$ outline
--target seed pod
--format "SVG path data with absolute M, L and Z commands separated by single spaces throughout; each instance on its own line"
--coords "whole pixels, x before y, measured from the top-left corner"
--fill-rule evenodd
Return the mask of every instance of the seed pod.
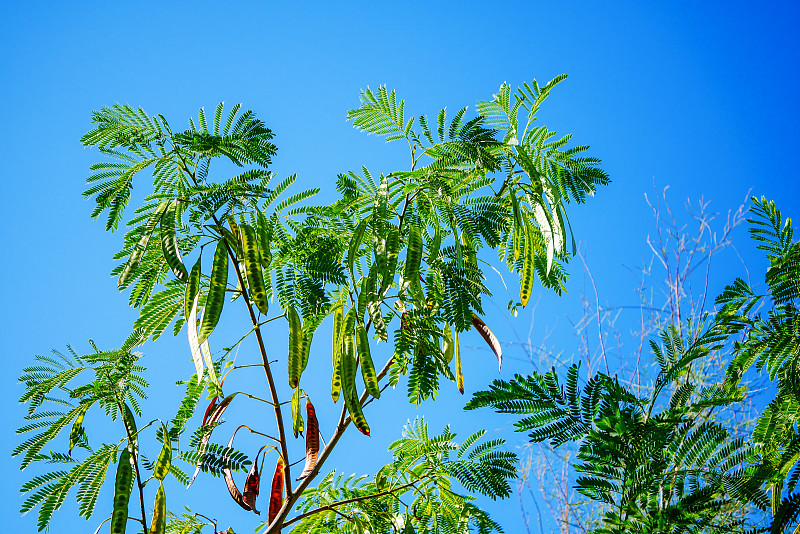
M 296 439 L 304 430 L 304 423 L 301 411 L 301 402 L 302 388 L 296 388 L 291 401 L 291 407 L 293 423 L 293 432 Z
M 279 512 L 283 504 L 284 476 L 284 463 L 282 458 L 279 458 L 276 467 L 271 484 L 270 499 L 268 513 L 268 523 L 271 524 Z
M 301 372 L 306 370 L 310 354 L 310 346 L 313 338 L 314 330 L 310 329 L 314 326 L 310 321 L 303 321 L 302 335 L 303 344 L 302 342 L 301 365 Z
M 386 244 L 386 260 L 383 265 L 383 269 L 381 273 L 381 288 L 380 295 L 382 295 L 391 284 L 396 268 L 399 250 L 400 241 L 399 230 L 392 226 L 387 233 Z
M 166 505 L 164 488 L 162 483 L 157 491 L 154 507 L 153 516 L 150 529 L 150 534 L 164 534 L 166 525 Z
M 500 372 L 502 361 L 502 349 L 499 341 L 493 333 L 488 327 L 474 312 L 472 315 L 472 323 L 474 327 L 481 335 L 490 347 L 498 359 L 498 372 Z
M 199 257 L 190 272 L 185 294 L 184 303 L 184 312 L 186 319 L 190 316 L 192 308 L 195 304 L 195 300 L 199 292 L 201 275 L 201 257 Z M 196 325 L 192 325 L 195 329 L 196 329 Z
M 460 348 L 458 336 L 458 330 L 454 328 L 454 352 L 456 372 L 456 379 L 457 387 L 459 391 L 463 396 L 464 393 L 464 378 L 461 360 L 460 352 Z
M 156 225 L 170 201 L 164 201 L 157 206 L 145 226 L 142 236 L 132 252 L 130 257 L 118 279 L 118 285 L 122 286 L 129 282 L 135 273 L 146 251 L 151 236 Z
M 519 258 L 520 248 L 520 237 L 522 225 L 522 219 L 520 213 L 518 201 L 516 195 L 512 192 L 510 196 L 512 204 L 512 222 L 511 227 L 513 232 L 512 237 L 514 259 L 515 261 Z
M 319 434 L 318 421 L 315 414 L 315 410 L 309 399 L 306 404 L 308 427 L 306 433 L 306 455 L 304 468 L 297 480 L 305 479 L 313 470 L 316 465 L 319 451 Z
M 272 257 L 271 252 L 271 233 L 269 229 L 269 224 L 266 218 L 259 209 L 257 212 L 257 230 L 259 249 L 262 267 L 264 269 L 269 269 Z
M 261 261 L 256 232 L 254 228 L 247 224 L 241 225 L 242 247 L 243 256 L 247 281 L 250 291 L 250 296 L 258 308 L 263 314 L 267 314 L 269 305 L 262 274 Z
M 232 215 L 228 215 L 227 220 L 230 229 L 229 233 L 223 226 L 222 229 L 224 234 L 230 245 L 234 251 L 237 257 L 241 260 L 243 255 L 241 244 L 241 234 L 239 226 Z
M 346 405 L 353 421 L 357 428 L 364 434 L 368 436 L 370 431 L 359 401 L 355 380 L 356 372 L 355 349 L 353 339 L 354 333 L 355 311 L 350 309 L 347 314 L 344 322 L 341 357 L 341 362 L 342 386 Z
M 138 433 L 135 418 L 129 406 L 125 403 L 123 403 L 123 422 L 126 428 L 127 434 L 132 437 L 132 448 L 130 451 L 132 455 L 135 455 L 138 450 Z M 129 442 L 129 448 L 131 448 L 131 444 Z
M 81 408 L 72 426 L 70 433 L 68 454 L 71 456 L 71 451 L 85 433 L 82 424 L 86 413 L 91 404 L 84 404 Z
M 348 270 L 352 272 L 358 249 L 362 242 L 363 238 L 369 219 L 370 218 L 364 218 L 359 224 L 354 231 L 348 250 L 347 260 Z
M 421 232 L 416 226 L 410 226 L 404 270 L 403 279 L 403 284 L 402 289 L 405 290 L 412 281 L 418 279 L 421 260 L 423 253 L 423 245 Z
M 380 398 L 380 390 L 375 370 L 373 361 L 371 357 L 368 337 L 365 327 L 359 322 L 356 328 L 356 336 L 357 350 L 360 362 L 363 380 L 367 390 L 375 399 Z
M 219 405 L 214 408 L 214 410 L 204 423 L 208 425 L 213 425 L 218 422 L 226 409 L 237 393 L 233 393 L 222 400 Z M 210 439 L 213 430 L 213 426 L 201 439 L 198 449 L 203 456 L 205 454 L 205 450 Z M 187 486 L 187 489 L 191 486 L 202 468 L 203 464 L 203 458 L 196 464 L 196 469 Z
M 227 286 L 228 272 L 228 258 L 227 249 L 224 240 L 218 240 L 212 264 L 212 270 L 210 278 L 210 284 L 198 338 L 198 342 L 201 344 L 210 336 L 217 324 L 222 311 L 225 299 L 225 291 Z
M 187 333 L 190 350 L 195 368 L 198 383 L 202 383 L 204 368 L 204 361 L 201 346 L 198 340 L 197 323 L 197 316 L 199 296 L 199 292 L 194 296 L 194 301 L 187 319 Z
M 342 307 L 338 306 L 334 312 L 333 321 L 333 336 L 332 359 L 332 366 L 333 370 L 332 375 L 331 396 L 334 403 L 338 401 L 341 389 L 341 346 L 343 323 L 343 316 Z
M 302 370 L 303 336 L 301 322 L 298 314 L 294 307 L 290 306 L 287 310 L 287 317 L 289 329 L 288 371 L 288 378 L 290 387 L 295 388 L 298 386 Z
M 161 243 L 163 254 L 168 265 L 178 279 L 184 282 L 188 282 L 188 274 L 180 256 L 177 243 L 177 239 L 175 231 L 175 221 L 177 209 L 177 201 L 173 201 L 168 204 L 161 217 Z
M 258 452 L 252 464 L 245 481 L 243 500 L 256 514 L 260 515 L 260 512 L 256 508 L 256 500 L 259 493 L 260 485 L 260 476 L 258 468 L 258 458 L 264 447 L 262 447 Z
M 443 332 L 443 354 L 445 362 L 449 364 L 452 360 L 454 355 L 454 347 L 453 336 L 451 328 L 449 324 L 445 324 Z
M 245 510 L 250 511 L 252 507 L 245 503 L 243 496 L 236 485 L 231 472 L 229 468 L 225 467 L 222 470 L 224 480 L 231 496 L 237 504 Z M 227 448 L 231 450 L 235 436 L 239 429 L 245 425 L 241 425 L 235 430 L 229 441 Z
M 154 465 L 153 472 L 153 476 L 157 479 L 163 481 L 169 470 L 171 465 L 172 454 L 171 443 L 171 439 L 168 431 L 166 425 L 162 424 L 162 430 L 164 442 L 160 453 Z
M 124 447 L 120 453 L 119 461 L 114 484 L 115 490 L 111 520 L 111 534 L 125 534 L 128 515 L 128 506 L 130 495 L 132 489 L 133 471 L 130 453 L 127 447 Z
M 524 234 L 525 238 L 523 263 L 520 284 L 520 301 L 524 308 L 527 304 L 531 296 L 535 271 L 534 259 L 534 234 L 528 219 L 524 217 Z

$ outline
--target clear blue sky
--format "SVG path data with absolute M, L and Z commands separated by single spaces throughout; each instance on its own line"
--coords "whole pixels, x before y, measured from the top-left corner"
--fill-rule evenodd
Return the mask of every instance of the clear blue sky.
M 650 256 L 645 240 L 654 227 L 644 196 L 669 185 L 674 208 L 703 196 L 721 214 L 740 205 L 748 193 L 774 198 L 787 216 L 799 214 L 796 161 L 798 143 L 800 38 L 796 3 L 704 2 L 505 2 L 497 9 L 487 2 L 325 3 L 209 2 L 5 2 L 0 27 L 0 107 L 6 125 L 0 132 L 4 158 L 0 178 L 6 213 L 2 234 L 5 260 L 0 267 L 6 305 L 1 319 L 4 356 L 2 399 L 8 410 L 0 443 L 0 461 L 8 477 L 0 489 L 0 513 L 8 530 L 35 531 L 35 514 L 19 518 L 19 486 L 28 476 L 10 456 L 22 416 L 16 377 L 33 356 L 70 343 L 85 352 L 90 336 L 102 347 L 117 346 L 126 335 L 135 315 L 109 275 L 121 235 L 104 234 L 101 224 L 89 220 L 90 205 L 81 198 L 86 171 L 99 155 L 79 145 L 92 110 L 118 101 L 162 114 L 179 127 L 202 106 L 242 102 L 257 113 L 276 134 L 275 172 L 298 174 L 303 187 L 317 186 L 330 193 L 337 173 L 365 165 L 375 172 L 390 172 L 406 165 L 404 149 L 357 132 L 343 117 L 358 102 L 358 89 L 386 84 L 406 100 L 406 114 L 431 114 L 445 106 L 453 110 L 490 97 L 504 80 L 514 85 L 537 78 L 541 83 L 564 71 L 571 77 L 552 94 L 540 116 L 547 126 L 591 146 L 591 154 L 600 157 L 613 182 L 587 204 L 572 208 L 573 227 L 583 246 L 603 305 L 637 305 L 634 270 Z M 461 437 L 480 424 L 520 444 L 524 440 L 507 432 L 507 421 L 488 412 L 461 415 L 462 400 L 452 386 L 437 403 L 417 408 L 404 404 L 404 391 L 395 392 L 396 401 L 381 402 L 381 421 L 370 440 L 354 438 L 348 446 L 358 457 L 340 453 L 329 462 L 347 472 L 370 472 L 388 460 L 384 445 L 399 436 L 398 424 L 425 412 L 434 431 L 451 420 Z M 192 373 L 184 335 L 143 348 L 153 387 L 149 408 L 156 411 L 179 394 L 174 382 Z M 567 355 L 578 349 L 568 324 L 581 316 L 582 265 L 576 260 L 569 294 L 561 300 L 545 297 L 537 309 L 533 341 L 538 344 L 548 326 L 562 325 L 546 342 Z M 466 365 L 468 394 L 485 384 L 495 364 L 476 336 L 464 343 L 476 347 Z M 93 531 L 111 507 L 106 495 L 90 522 L 75 518 L 72 495 L 65 510 L 55 516 L 54 531 Z M 495 324 L 503 342 L 526 336 L 533 317 L 528 309 L 511 323 L 500 315 L 508 299 L 498 291 Z M 188 491 L 187 504 L 228 499 L 222 481 L 213 478 Z M 227 504 L 211 514 L 240 532 L 252 532 L 253 517 Z M 510 532 L 522 531 L 517 499 L 488 507 Z M 728 255 L 710 274 L 717 289 L 743 269 L 735 255 Z M 509 345 L 506 374 L 531 371 L 519 346 Z M 735 236 L 738 251 L 749 265 L 759 266 L 743 230 Z M 182 489 L 168 486 L 169 504 L 177 507 Z M 327 365 L 328 357 L 321 346 L 316 357 Z M 273 350 L 280 359 L 283 340 Z

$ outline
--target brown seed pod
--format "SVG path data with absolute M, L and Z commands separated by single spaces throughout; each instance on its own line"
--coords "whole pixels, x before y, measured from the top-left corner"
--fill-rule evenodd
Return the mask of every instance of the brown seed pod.
M 237 504 L 247 511 L 254 510 L 251 506 L 246 503 L 233 478 L 230 469 L 224 468 L 222 471 L 225 482 L 231 496 Z M 241 425 L 235 430 L 228 443 L 228 448 L 231 449 L 235 436 L 239 429 L 243 428 L 246 425 Z M 247 486 L 247 481 L 245 484 L 245 489 Z M 253 467 L 257 464 L 254 462 Z
M 493 333 L 488 327 L 474 312 L 472 315 L 472 323 L 475 328 L 481 335 L 490 347 L 498 359 L 498 371 L 499 373 L 502 363 L 502 349 L 499 341 Z
M 244 502 L 257 514 L 261 514 L 256 508 L 256 500 L 259 493 L 260 483 L 260 474 L 258 468 L 258 457 L 265 447 L 263 446 L 259 450 L 253 462 L 250 470 L 246 478 L 243 497 Z
M 204 419 L 204 424 L 211 425 L 217 423 L 232 400 L 236 393 L 233 393 L 222 400 L 219 405 L 215 407 L 211 415 Z M 199 447 L 199 449 L 203 455 L 211 436 L 213 428 L 202 437 Z M 202 459 L 198 463 L 195 471 L 187 487 L 190 487 L 199 473 L 203 465 Z
M 319 451 L 319 436 L 318 421 L 315 414 L 315 410 L 311 402 L 307 400 L 306 409 L 307 407 L 307 418 L 308 426 L 306 432 L 306 456 L 304 469 L 297 480 L 301 480 L 309 475 L 316 465 Z
M 278 458 L 276 467 L 272 481 L 271 487 L 270 498 L 268 513 L 268 523 L 271 524 L 279 512 L 283 504 L 284 474 L 284 463 L 282 458 Z

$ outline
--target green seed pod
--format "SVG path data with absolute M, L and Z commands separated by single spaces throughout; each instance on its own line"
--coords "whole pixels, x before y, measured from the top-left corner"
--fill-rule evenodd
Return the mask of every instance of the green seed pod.
M 403 279 L 403 289 L 407 288 L 412 281 L 418 279 L 421 260 L 423 253 L 423 244 L 421 231 L 414 226 L 410 226 L 404 270 Z
M 366 420 L 363 414 L 359 400 L 355 382 L 356 370 L 354 339 L 355 311 L 351 309 L 346 316 L 344 322 L 341 357 L 341 363 L 342 387 L 346 405 L 351 416 L 353 422 L 360 431 L 368 436 L 370 431 Z
M 164 488 L 162 483 L 157 491 L 154 507 L 153 517 L 151 523 L 150 534 L 164 534 L 166 525 L 166 504 Z
M 184 303 L 184 312 L 187 319 L 190 317 L 192 308 L 200 287 L 201 269 L 201 257 L 199 257 L 190 272 L 185 294 Z M 196 329 L 196 325 L 192 325 L 190 326 Z
M 88 409 L 91 404 L 84 404 L 81 408 L 72 426 L 70 433 L 68 454 L 71 456 L 71 452 L 76 444 L 79 442 L 84 433 L 82 422 Z
M 298 386 L 302 371 L 303 347 L 303 333 L 300 319 L 296 310 L 290 306 L 287 310 L 287 317 L 289 329 L 288 371 L 288 379 L 290 387 L 295 388 Z
M 523 264 L 520 283 L 520 301 L 525 308 L 531 296 L 535 271 L 534 258 L 535 260 L 534 241 L 534 235 L 530 223 L 527 218 L 524 218 L 525 239 Z
M 262 313 L 267 315 L 269 304 L 262 275 L 261 260 L 256 232 L 253 227 L 247 224 L 242 224 L 241 229 L 243 258 L 245 265 L 245 270 L 251 298 Z
M 188 274 L 180 256 L 177 243 L 177 237 L 175 231 L 175 222 L 177 211 L 177 200 L 169 203 L 161 217 L 161 242 L 163 254 L 168 265 L 177 278 L 184 282 L 188 282 Z
M 157 479 L 163 481 L 170 469 L 172 456 L 171 439 L 166 426 L 162 424 L 163 437 L 164 441 L 161 451 L 154 465 L 153 472 L 153 476 Z
M 380 390 L 372 358 L 370 352 L 369 342 L 366 330 L 363 324 L 359 323 L 356 327 L 356 336 L 357 350 L 360 362 L 363 380 L 367 390 L 374 398 L 380 398 Z
M 201 344 L 210 336 L 217 324 L 221 315 L 225 299 L 228 275 L 228 259 L 227 248 L 224 240 L 219 240 L 217 243 L 214 256 L 212 263 L 212 270 L 210 278 L 210 284 L 200 329 L 198 336 L 198 343 Z
M 332 368 L 333 368 L 332 374 L 331 395 L 333 402 L 336 403 L 340 395 L 342 381 L 341 372 L 341 346 L 343 323 L 343 314 L 341 306 L 334 311 L 333 326 Z
M 132 488 L 133 476 L 133 468 L 131 462 L 131 457 L 127 447 L 121 449 L 114 485 L 115 490 L 111 520 L 111 534 L 125 534 L 126 530 L 128 515 L 128 504 Z

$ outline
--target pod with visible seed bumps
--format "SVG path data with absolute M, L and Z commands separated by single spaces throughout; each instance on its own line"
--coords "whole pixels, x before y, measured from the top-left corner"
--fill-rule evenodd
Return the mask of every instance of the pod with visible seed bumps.
M 166 505 L 164 488 L 162 483 L 157 491 L 154 507 L 153 516 L 150 529 L 150 534 L 164 534 L 166 525 Z
M 403 277 L 403 285 L 402 289 L 405 290 L 413 280 L 418 280 L 420 265 L 423 253 L 423 242 L 420 230 L 414 226 L 410 226 L 408 240 L 406 256 Z
M 188 319 L 190 315 L 197 295 L 199 291 L 201 274 L 201 257 L 199 257 L 190 272 L 185 294 L 184 303 L 184 309 L 185 317 Z M 190 326 L 196 329 L 196 325 L 194 324 Z
M 270 497 L 268 512 L 268 523 L 272 523 L 277 516 L 283 504 L 284 474 L 284 463 L 282 458 L 279 457 L 273 477 L 271 486 Z
M 219 320 L 224 305 L 228 274 L 228 257 L 227 248 L 224 240 L 219 240 L 217 243 L 214 256 L 212 263 L 212 269 L 208 294 L 198 337 L 198 343 L 201 344 L 208 338 L 215 328 Z
M 463 396 L 464 393 L 464 378 L 461 360 L 460 351 L 459 341 L 458 336 L 458 330 L 454 328 L 454 352 L 456 372 L 456 379 L 457 387 L 459 391 Z
M 306 455 L 304 468 L 297 480 L 305 478 L 311 473 L 316 465 L 319 451 L 319 434 L 318 421 L 315 414 L 315 410 L 310 400 L 307 400 L 306 406 L 308 427 L 306 433 Z
M 357 350 L 360 362 L 363 380 L 367 390 L 374 398 L 380 398 L 380 390 L 373 362 L 370 351 L 369 342 L 365 327 L 359 322 L 356 327 L 356 338 Z
M 258 308 L 263 314 L 267 314 L 269 305 L 262 274 L 261 259 L 258 244 L 258 240 L 256 232 L 254 228 L 247 224 L 242 224 L 240 228 L 242 240 L 242 250 L 247 280 L 250 291 L 250 296 Z
M 534 259 L 534 237 L 532 228 L 527 218 L 524 218 L 524 237 L 525 237 L 523 262 L 520 285 L 520 301 L 525 308 L 531 296 L 535 271 Z
M 333 337 L 332 360 L 333 371 L 332 373 L 331 396 L 334 403 L 336 403 L 340 395 L 342 381 L 341 372 L 341 351 L 343 320 L 343 314 L 341 306 L 334 311 L 333 322 Z
M 293 434 L 296 439 L 304 430 L 304 423 L 301 411 L 301 402 L 302 388 L 296 388 L 291 401 L 291 407 L 293 423 Z
M 177 244 L 177 239 L 175 231 L 175 224 L 177 201 L 173 201 L 168 204 L 161 217 L 161 242 L 163 254 L 168 265 L 177 278 L 184 282 L 188 282 L 188 274 L 180 256 Z
M 303 349 L 303 333 L 300 318 L 294 307 L 289 306 L 286 313 L 289 329 L 288 371 L 288 379 L 290 387 L 295 388 L 298 386 L 302 371 Z
M 154 465 L 153 472 L 153 476 L 157 479 L 163 481 L 170 469 L 172 456 L 171 439 L 166 426 L 162 424 L 163 437 L 164 441 L 161 451 Z
M 70 431 L 68 453 L 71 457 L 71 452 L 76 444 L 80 441 L 85 432 L 82 425 L 82 421 L 83 421 L 86 413 L 91 404 L 86 404 L 81 407 Z
M 127 447 L 121 450 L 114 485 L 115 491 L 113 503 L 113 510 L 111 518 L 111 534 L 125 534 L 128 516 L 128 506 L 133 480 L 133 471 L 130 453 Z
M 354 339 L 355 311 L 351 308 L 345 317 L 342 335 L 341 367 L 342 383 L 342 387 L 347 408 L 356 427 L 364 434 L 369 436 L 370 430 L 360 404 L 355 382 L 356 370 Z

